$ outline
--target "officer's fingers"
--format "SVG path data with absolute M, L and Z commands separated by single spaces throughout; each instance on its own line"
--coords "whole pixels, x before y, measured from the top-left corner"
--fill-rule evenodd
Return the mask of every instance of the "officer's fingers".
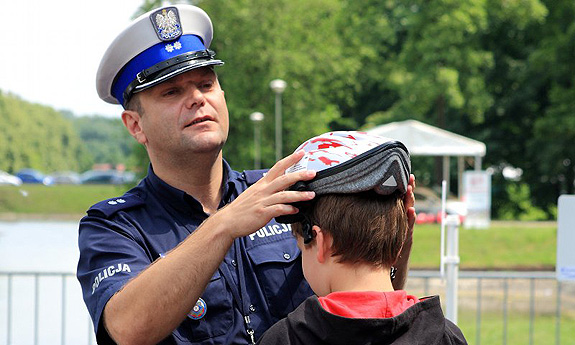
M 266 212 L 268 213 L 270 219 L 276 217 L 284 215 L 294 214 L 298 213 L 298 209 L 295 207 L 290 205 L 282 204 L 276 204 L 270 206 L 266 208 Z
M 311 191 L 282 191 L 274 194 L 267 198 L 265 202 L 266 206 L 271 206 L 281 204 L 289 204 L 302 201 L 307 201 L 312 200 L 315 196 L 315 192 Z
M 296 172 L 286 174 L 278 177 L 271 181 L 269 185 L 271 192 L 279 192 L 284 190 L 293 185 L 299 181 L 307 181 L 312 179 L 316 176 L 316 172 L 312 170 L 301 170 Z
M 412 234 L 416 219 L 416 211 L 414 207 L 410 207 L 407 209 L 408 229 L 408 234 Z
M 403 199 L 405 206 L 406 209 L 415 206 L 415 196 L 413 191 L 413 187 L 412 185 L 408 185 L 407 187 L 407 191 L 405 194 Z
M 410 174 L 409 182 L 408 184 L 412 186 L 413 189 L 417 188 L 416 187 L 416 183 L 414 174 Z
M 274 165 L 268 172 L 264 178 L 272 180 L 284 174 L 286 169 L 298 162 L 304 155 L 306 153 L 302 150 L 298 150 L 300 151 L 295 152 L 280 160 L 276 163 Z

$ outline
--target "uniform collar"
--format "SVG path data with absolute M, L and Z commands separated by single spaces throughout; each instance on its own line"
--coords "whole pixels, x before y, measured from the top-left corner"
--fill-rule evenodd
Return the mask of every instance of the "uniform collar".
M 164 203 L 181 212 L 197 214 L 199 211 L 203 213 L 203 209 L 199 201 L 184 191 L 170 185 L 156 175 L 151 164 L 150 163 L 148 170 L 148 174 L 146 179 L 149 186 L 160 199 Z M 223 178 L 222 189 L 223 187 L 222 199 L 219 207 L 221 207 L 229 202 L 234 190 L 236 190 L 238 181 L 240 174 L 232 170 L 226 160 L 223 160 Z

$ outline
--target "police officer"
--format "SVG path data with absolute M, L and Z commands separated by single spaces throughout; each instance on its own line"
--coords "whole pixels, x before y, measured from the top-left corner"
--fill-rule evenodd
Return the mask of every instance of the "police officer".
M 129 133 L 146 148 L 151 163 L 147 175 L 140 184 L 122 196 L 103 201 L 91 207 L 80 223 L 79 236 L 80 256 L 77 273 L 99 344 L 251 344 L 275 322 L 284 317 L 312 293 L 303 277 L 298 250 L 289 225 L 276 223 L 272 218 L 298 212 L 288 203 L 313 199 L 313 192 L 284 191 L 298 180 L 311 180 L 316 173 L 306 171 L 284 174 L 285 169 L 303 157 L 303 152 L 293 154 L 278 162 L 264 176 L 263 171 L 235 172 L 222 157 L 222 148 L 228 136 L 228 112 L 224 96 L 213 67 L 223 64 L 209 48 L 213 31 L 211 22 L 205 11 L 190 5 L 175 5 L 154 10 L 134 20 L 111 44 L 102 59 L 97 76 L 97 91 L 104 101 L 123 105 L 122 120 Z M 414 209 L 410 208 L 409 215 L 413 225 Z M 413 193 L 408 201 L 413 205 Z

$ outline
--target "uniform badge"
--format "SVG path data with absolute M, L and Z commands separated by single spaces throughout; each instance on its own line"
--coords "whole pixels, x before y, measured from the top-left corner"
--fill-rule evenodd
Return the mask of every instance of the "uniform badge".
M 150 18 L 158 37 L 162 41 L 170 41 L 174 40 L 178 38 L 182 35 L 182 29 L 180 21 L 179 14 L 177 8 L 173 7 L 167 7 L 154 12 L 150 15 Z
M 207 311 L 207 306 L 205 302 L 202 298 L 199 298 L 195 305 L 190 312 L 189 312 L 187 316 L 192 319 L 194 320 L 198 320 L 204 317 Z

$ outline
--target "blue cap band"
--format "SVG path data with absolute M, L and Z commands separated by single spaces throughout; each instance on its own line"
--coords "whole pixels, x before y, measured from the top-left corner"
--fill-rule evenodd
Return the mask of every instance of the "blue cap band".
M 156 64 L 182 54 L 197 51 L 201 51 L 206 49 L 201 39 L 195 35 L 190 34 L 182 36 L 177 40 L 170 42 L 161 42 L 152 46 L 136 56 L 126 64 L 118 75 L 117 79 L 112 86 L 112 95 L 117 99 L 120 104 L 124 104 L 124 100 L 123 93 L 131 82 L 135 79 L 138 73 Z

